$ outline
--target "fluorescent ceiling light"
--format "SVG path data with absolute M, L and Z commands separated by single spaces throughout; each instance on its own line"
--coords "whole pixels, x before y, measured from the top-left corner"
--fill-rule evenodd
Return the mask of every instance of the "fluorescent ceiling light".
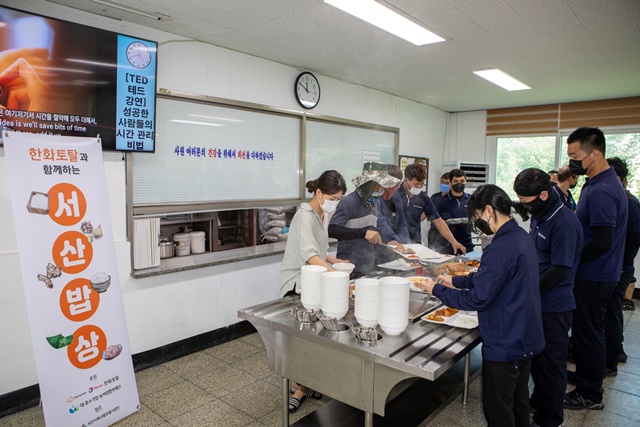
M 225 126 L 221 124 L 211 123 L 210 123 L 195 121 L 184 120 L 176 119 L 172 119 L 171 122 L 179 123 L 192 124 L 199 125 L 214 126 L 218 127 Z
M 354 16 L 382 29 L 419 46 L 427 44 L 445 41 L 445 39 L 431 32 L 419 25 L 373 0 L 324 0 L 325 2 Z
M 138 9 L 122 4 L 113 1 L 103 0 L 89 0 L 89 1 L 123 11 L 135 14 L 152 19 L 157 20 L 161 20 L 161 18 L 148 12 Z
M 485 70 L 472 71 L 473 73 L 509 91 L 526 90 L 531 89 L 531 87 L 524 83 L 507 74 L 499 69 L 489 69 Z

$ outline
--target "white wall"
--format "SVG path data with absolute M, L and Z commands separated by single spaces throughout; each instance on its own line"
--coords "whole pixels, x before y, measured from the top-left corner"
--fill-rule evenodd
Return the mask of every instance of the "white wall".
M 238 322 L 237 314 L 238 309 L 276 298 L 279 285 L 279 268 L 281 257 L 277 256 L 137 280 L 130 277 L 130 244 L 126 241 L 125 166 L 120 153 L 105 153 L 105 167 L 123 297 L 132 350 L 137 353 Z M 3 4 L 32 12 L 159 41 L 159 64 L 158 87 L 184 91 L 290 109 L 299 110 L 292 89 L 295 77 L 301 70 L 217 47 L 184 40 L 180 37 L 138 26 L 83 13 L 50 3 L 33 0 L 6 0 Z M 363 87 L 350 84 L 319 74 L 323 97 L 314 113 L 397 127 L 400 131 L 400 154 L 430 157 L 437 165 L 441 164 L 445 133 L 445 113 L 440 110 Z M 2 276 L 0 291 L 0 335 L 6 338 L 0 350 L 0 395 L 37 383 L 23 292 L 6 174 L 4 149 L 0 148 L 0 269 Z M 434 188 L 438 177 L 432 172 L 429 178 L 430 188 Z

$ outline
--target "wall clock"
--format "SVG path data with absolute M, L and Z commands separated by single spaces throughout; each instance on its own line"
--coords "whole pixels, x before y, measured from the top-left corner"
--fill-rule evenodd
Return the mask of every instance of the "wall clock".
M 320 97 L 320 86 L 316 77 L 312 74 L 308 72 L 304 72 L 297 76 L 295 83 L 294 90 L 297 102 L 305 109 L 312 109 L 318 104 Z

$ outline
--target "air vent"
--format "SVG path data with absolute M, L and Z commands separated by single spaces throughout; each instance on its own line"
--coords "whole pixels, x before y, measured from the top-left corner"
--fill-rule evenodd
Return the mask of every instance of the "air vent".
M 464 171 L 466 175 L 467 187 L 476 188 L 482 185 L 489 183 L 489 164 L 484 163 L 457 161 L 447 161 L 442 164 L 443 171 L 447 171 L 458 168 Z
M 72 8 L 118 20 L 144 24 L 150 21 L 166 21 L 172 18 L 170 16 L 153 11 L 141 9 L 111 0 L 46 0 L 49 2 L 54 3 Z M 151 5 L 145 4 L 151 7 Z

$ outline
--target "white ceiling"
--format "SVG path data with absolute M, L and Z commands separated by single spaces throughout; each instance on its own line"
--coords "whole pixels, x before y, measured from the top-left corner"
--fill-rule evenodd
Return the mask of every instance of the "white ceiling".
M 444 38 L 446 42 L 418 47 L 359 20 L 319 0 L 116 0 L 122 4 L 170 17 L 159 21 L 106 7 L 87 0 L 48 0 L 95 13 L 106 14 L 128 21 L 253 55 L 407 98 L 451 112 L 633 96 L 640 95 L 640 0 L 380 0 Z M 508 92 L 474 75 L 472 70 L 499 67 L 532 86 L 533 90 Z

